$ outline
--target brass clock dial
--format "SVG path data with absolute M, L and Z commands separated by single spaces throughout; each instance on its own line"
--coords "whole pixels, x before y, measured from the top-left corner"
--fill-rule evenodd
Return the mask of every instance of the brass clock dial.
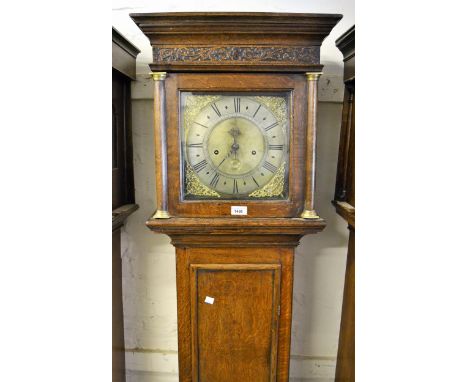
M 198 101 L 197 106 L 186 104 L 186 111 L 191 120 L 187 121 L 183 148 L 186 168 L 190 173 L 192 182 L 200 182 L 199 189 L 205 190 L 205 196 L 230 199 L 243 199 L 256 198 L 257 193 L 275 179 L 285 186 L 285 168 L 288 157 L 288 128 L 286 97 L 265 97 L 262 103 L 262 98 L 251 95 L 220 95 L 218 96 L 207 96 Z M 284 197 L 284 188 L 281 193 Z

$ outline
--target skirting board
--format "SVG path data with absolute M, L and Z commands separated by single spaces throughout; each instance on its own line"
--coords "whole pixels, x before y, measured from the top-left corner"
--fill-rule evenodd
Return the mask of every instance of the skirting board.
M 143 351 L 126 351 L 126 373 L 127 377 L 126 382 L 178 382 L 177 365 L 177 353 L 174 351 L 166 351 L 160 350 L 150 351 L 147 350 Z M 290 382 L 333 382 L 335 373 L 336 360 L 330 357 L 296 356 L 292 354 L 290 368 Z

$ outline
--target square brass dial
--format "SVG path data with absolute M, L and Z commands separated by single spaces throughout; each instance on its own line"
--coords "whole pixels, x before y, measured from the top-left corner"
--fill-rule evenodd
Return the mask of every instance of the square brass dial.
M 288 198 L 290 114 L 290 93 L 254 92 L 237 93 L 219 92 L 214 93 L 190 92 L 181 92 L 180 121 L 183 196 L 184 200 L 257 200 L 261 199 L 284 200 Z

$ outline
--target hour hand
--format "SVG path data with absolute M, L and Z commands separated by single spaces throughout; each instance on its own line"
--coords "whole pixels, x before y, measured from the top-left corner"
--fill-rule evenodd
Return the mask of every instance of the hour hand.
M 238 126 L 237 125 L 237 121 L 235 121 L 235 123 L 233 127 L 229 130 L 229 134 L 234 138 L 234 141 L 236 141 L 236 139 L 240 134 L 240 130 Z
M 234 127 L 229 130 L 229 134 L 234 138 L 236 138 L 239 134 L 239 129 L 236 127 Z

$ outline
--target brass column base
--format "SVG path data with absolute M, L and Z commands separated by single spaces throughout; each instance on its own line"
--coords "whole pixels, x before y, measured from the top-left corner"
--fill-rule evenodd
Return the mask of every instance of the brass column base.
M 311 210 L 305 210 L 301 213 L 300 217 L 304 219 L 320 219 L 320 218 L 315 211 L 316 210 L 309 211 Z
M 157 210 L 155 214 L 154 214 L 152 218 L 155 219 L 166 219 L 171 218 L 171 217 L 167 211 L 161 210 Z

